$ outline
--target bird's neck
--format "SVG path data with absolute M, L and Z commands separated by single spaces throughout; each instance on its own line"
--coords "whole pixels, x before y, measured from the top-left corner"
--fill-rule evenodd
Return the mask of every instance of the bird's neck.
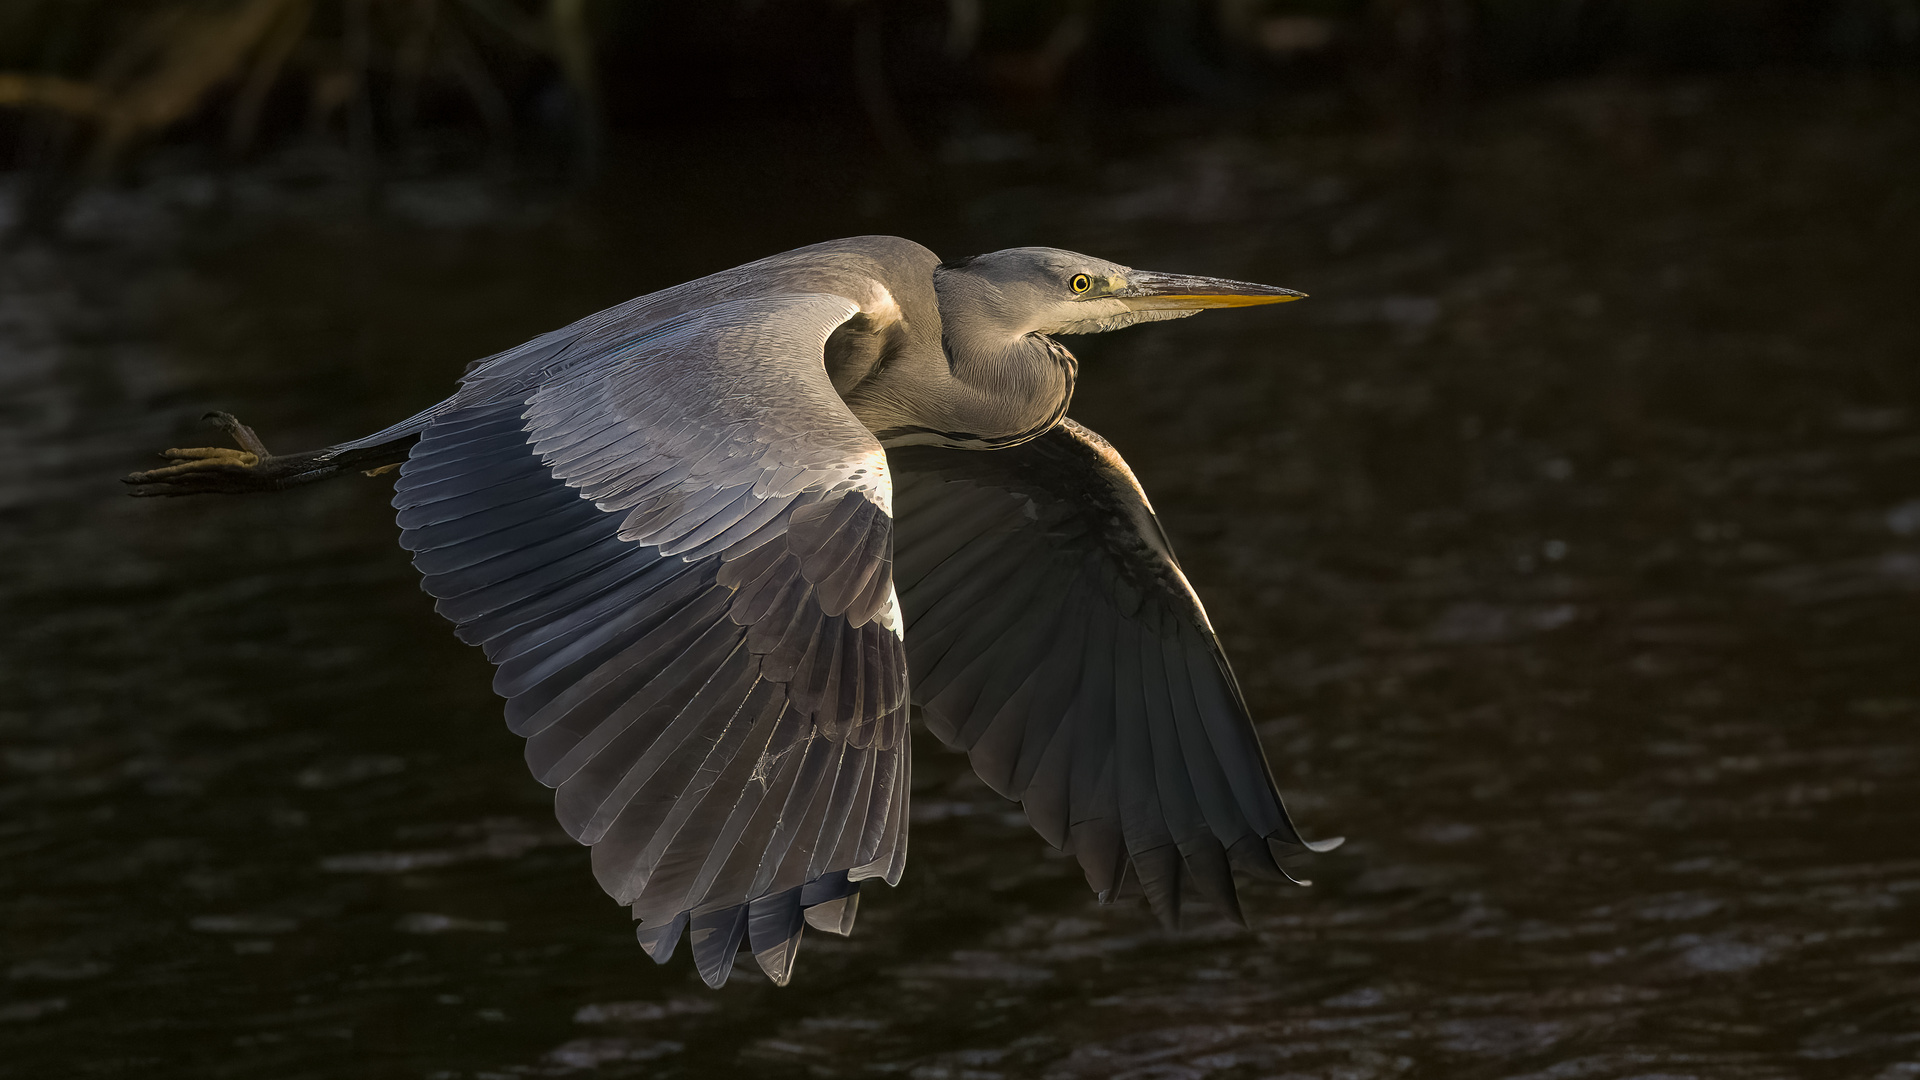
M 1050 430 L 1065 414 L 1077 377 L 1077 361 L 1063 345 L 1040 334 L 1000 336 L 969 332 L 964 320 L 959 327 L 944 323 L 940 347 L 915 349 L 885 363 L 879 375 L 847 397 L 857 416 L 888 446 L 933 444 L 975 449 L 994 449 L 1017 445 Z

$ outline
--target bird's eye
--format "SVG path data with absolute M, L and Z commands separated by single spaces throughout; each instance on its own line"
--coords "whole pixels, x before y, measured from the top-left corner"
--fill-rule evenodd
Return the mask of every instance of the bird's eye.
M 1070 287 L 1075 294 L 1082 294 L 1088 291 L 1091 287 L 1092 282 L 1089 276 L 1085 274 L 1075 274 L 1070 282 Z

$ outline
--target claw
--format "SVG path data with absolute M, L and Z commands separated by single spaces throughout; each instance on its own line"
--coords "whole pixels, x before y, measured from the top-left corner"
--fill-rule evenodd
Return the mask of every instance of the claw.
M 202 420 L 224 430 L 239 443 L 243 449 L 263 460 L 272 456 L 254 431 L 231 414 L 223 411 L 211 411 L 203 415 Z

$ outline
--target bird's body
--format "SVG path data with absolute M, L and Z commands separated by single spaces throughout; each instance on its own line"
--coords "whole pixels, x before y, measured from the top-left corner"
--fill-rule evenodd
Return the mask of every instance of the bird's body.
M 1078 363 L 1053 337 L 1298 295 L 1243 283 L 1152 274 L 1056 249 L 1020 248 L 947 264 L 910 240 L 867 236 L 799 249 L 638 298 L 470 366 L 454 396 L 380 433 L 317 452 L 276 458 L 228 417 L 246 451 L 168 451 L 180 463 L 131 478 L 140 494 L 266 490 L 398 463 L 397 523 L 438 609 L 499 666 L 495 681 L 536 778 L 554 788 L 561 825 L 592 850 L 595 876 L 640 922 L 640 942 L 663 962 L 684 934 L 708 983 L 724 982 L 743 939 L 771 979 L 787 981 L 804 926 L 850 932 L 861 879 L 897 880 L 906 859 L 910 704 L 1001 793 L 1020 800 L 1043 837 L 1076 855 L 1103 900 L 1134 880 L 1169 923 L 1192 887 L 1238 916 L 1232 870 L 1280 876 L 1279 855 L 1308 846 L 1288 822 L 1230 669 L 1140 487 L 1110 445 L 1065 417 Z

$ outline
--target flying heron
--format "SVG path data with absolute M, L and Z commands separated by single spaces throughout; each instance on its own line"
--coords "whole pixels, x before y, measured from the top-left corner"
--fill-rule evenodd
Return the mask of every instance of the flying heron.
M 1229 663 L 1138 482 L 1108 442 L 1065 416 L 1079 366 L 1057 337 L 1301 297 L 1287 288 L 1139 270 L 1064 250 L 1031 246 L 946 262 L 912 241 L 871 235 L 804 247 L 637 298 L 470 365 L 453 396 L 379 433 L 317 451 L 275 456 L 233 416 L 210 415 L 242 448 L 170 449 L 167 466 L 127 477 L 136 496 L 259 492 L 398 467 L 397 524 L 439 612 L 498 666 L 494 684 L 534 777 L 554 790 L 559 823 L 586 846 L 600 886 L 633 914 L 644 951 L 664 964 L 684 935 L 707 984 L 724 984 L 744 941 L 774 983 L 788 982 L 804 928 L 850 933 L 863 879 L 899 880 L 907 848 L 910 706 L 1054 847 L 1074 854 L 1103 903 L 1137 887 L 1167 926 L 1196 894 L 1243 923 L 1233 873 L 1288 878 L 1283 857 L 1339 843 L 1305 841 L 1288 818 Z

